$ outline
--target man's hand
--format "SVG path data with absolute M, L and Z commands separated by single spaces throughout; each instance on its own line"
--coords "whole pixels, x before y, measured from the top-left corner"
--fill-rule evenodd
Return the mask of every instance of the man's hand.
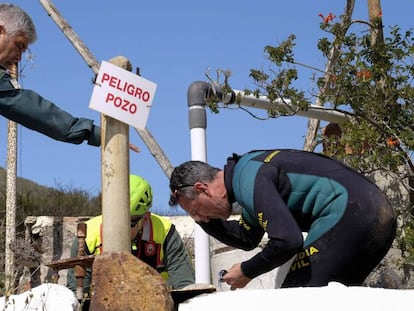
M 222 281 L 227 283 L 227 284 L 231 286 L 230 290 L 234 290 L 238 288 L 242 288 L 246 286 L 251 280 L 251 279 L 244 275 L 241 269 L 241 265 L 242 264 L 238 263 L 232 266 L 230 270 L 223 276 Z
M 135 152 L 138 153 L 140 152 L 140 149 L 135 145 L 130 143 L 129 146 L 129 148 L 130 150 Z

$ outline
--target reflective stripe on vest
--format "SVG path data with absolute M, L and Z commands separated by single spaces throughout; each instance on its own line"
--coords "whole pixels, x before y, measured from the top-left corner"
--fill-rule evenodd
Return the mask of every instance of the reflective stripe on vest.
M 164 242 L 172 225 L 167 218 L 156 215 L 154 215 L 149 212 L 144 215 L 141 240 L 147 242 L 151 247 L 151 243 L 157 245 L 156 250 L 157 250 L 156 259 L 156 266 L 152 267 L 160 272 L 164 279 L 168 279 L 168 274 L 164 270 L 165 266 L 164 261 Z M 86 221 L 87 227 L 86 244 L 90 254 L 97 255 L 102 252 L 102 215 L 101 215 Z M 145 248 L 144 253 L 140 255 L 145 256 Z M 138 258 L 140 258 L 138 253 Z

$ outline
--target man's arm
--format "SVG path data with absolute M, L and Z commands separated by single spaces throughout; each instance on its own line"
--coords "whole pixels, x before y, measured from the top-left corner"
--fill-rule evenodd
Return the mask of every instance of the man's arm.
M 300 228 L 296 220 L 280 194 L 279 189 L 276 185 L 275 181 L 279 181 L 278 171 L 271 167 L 263 166 L 255 177 L 254 202 L 254 210 L 259 220 L 259 214 L 262 225 L 265 229 L 269 240 L 263 250 L 248 260 L 241 263 L 241 270 L 247 277 L 252 278 L 269 271 L 285 263 L 298 252 L 303 249 L 303 236 Z
M 192 262 L 185 246 L 181 238 L 174 225 L 172 225 L 164 243 L 164 255 L 166 259 L 166 269 L 169 275 L 168 284 L 174 289 L 179 289 L 191 284 L 195 283 L 194 271 L 192 266 Z
M 198 223 L 205 232 L 225 244 L 231 246 L 245 250 L 251 250 L 255 248 L 260 242 L 264 234 L 263 228 L 258 228 L 248 225 L 244 226 L 237 220 L 229 220 L 225 221 L 220 219 L 210 219 L 208 223 L 200 222 Z
M 54 139 L 65 142 L 76 144 L 80 144 L 86 140 L 89 145 L 99 146 L 101 141 L 101 130 L 99 126 L 94 125 L 93 120 L 73 117 L 72 115 L 58 107 L 50 101 L 44 98 L 35 92 L 30 90 L 20 89 L 16 83 L 4 69 L 0 68 L 0 114 L 7 118 L 28 128 L 37 131 Z

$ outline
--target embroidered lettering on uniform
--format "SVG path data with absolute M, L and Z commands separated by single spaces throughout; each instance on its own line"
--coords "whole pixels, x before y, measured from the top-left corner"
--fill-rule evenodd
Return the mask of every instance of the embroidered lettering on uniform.
M 281 152 L 277 150 L 278 151 L 275 151 L 270 154 L 265 158 L 264 162 L 267 163 L 271 161 L 273 157 L 277 155 L 277 154 Z
M 263 220 L 263 212 L 259 213 L 258 214 L 258 221 L 261 227 L 266 231 L 267 229 L 268 220 L 264 221 Z
M 247 230 L 251 230 L 251 227 L 244 221 L 243 217 L 240 217 L 239 222 L 239 224 L 245 228 Z
M 306 249 L 305 249 L 299 253 L 297 255 L 295 259 L 290 268 L 290 271 L 295 271 L 295 270 L 303 268 L 310 265 L 309 257 L 319 252 L 319 250 L 312 246 L 310 248 Z
M 19 83 L 16 79 L 10 79 L 10 82 L 15 89 L 21 89 L 21 85 Z

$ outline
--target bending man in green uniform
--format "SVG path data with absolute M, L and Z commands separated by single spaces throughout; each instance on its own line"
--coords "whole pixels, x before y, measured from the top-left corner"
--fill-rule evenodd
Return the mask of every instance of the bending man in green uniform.
M 145 179 L 136 175 L 130 175 L 130 202 L 131 224 L 131 253 L 158 271 L 165 280 L 170 288 L 175 289 L 179 289 L 191 284 L 195 283 L 194 274 L 190 257 L 181 238 L 174 225 L 167 218 L 148 212 L 152 205 L 152 192 L 151 187 Z M 101 253 L 102 245 L 101 229 L 102 223 L 102 214 L 87 221 L 87 230 L 85 244 L 86 255 L 97 255 Z M 73 269 L 69 269 L 67 279 L 67 287 L 76 293 L 76 280 Z M 87 269 L 87 274 L 84 280 L 84 292 L 89 294 L 91 281 L 91 270 Z M 71 250 L 71 257 L 77 256 L 78 242 L 76 237 Z
M 94 125 L 93 120 L 82 118 L 77 118 L 62 110 L 50 101 L 44 98 L 32 90 L 21 89 L 16 79 L 12 79 L 8 71 L 11 66 L 21 60 L 22 53 L 26 51 L 29 45 L 33 43 L 37 38 L 35 26 L 28 14 L 16 5 L 1 2 L 0 7 L 0 114 L 7 118 L 28 128 L 37 131 L 57 140 L 75 144 L 79 144 L 86 140 L 88 144 L 95 146 L 99 146 L 101 142 L 101 132 L 99 126 Z

